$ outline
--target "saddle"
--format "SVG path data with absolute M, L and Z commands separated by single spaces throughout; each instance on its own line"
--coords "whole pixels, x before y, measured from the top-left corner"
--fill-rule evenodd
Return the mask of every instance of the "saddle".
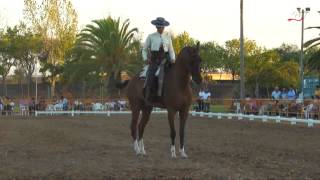
M 166 71 L 167 73 L 171 66 L 171 63 L 166 60 L 163 60 L 161 64 L 159 65 L 157 70 L 155 74 L 155 79 L 156 83 L 154 83 L 155 85 L 153 86 L 156 86 L 151 88 L 156 92 L 157 97 L 160 97 L 160 100 L 163 95 L 163 86 L 164 78 L 166 73 Z M 146 86 L 146 79 L 148 68 L 149 65 L 145 65 L 142 70 L 139 74 L 139 78 L 143 80 L 144 80 L 144 90 Z M 145 92 L 144 93 L 145 95 Z

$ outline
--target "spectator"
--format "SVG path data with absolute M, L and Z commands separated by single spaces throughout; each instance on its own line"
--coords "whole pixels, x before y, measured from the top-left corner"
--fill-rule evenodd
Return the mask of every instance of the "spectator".
M 211 94 L 208 89 L 207 87 L 203 93 L 202 97 L 204 102 L 204 106 L 203 109 L 204 107 L 203 111 L 208 112 L 209 112 L 210 108 L 210 102 Z
M 282 88 L 281 95 L 282 100 L 283 99 L 287 99 L 287 92 L 286 88 Z
M 201 111 L 203 110 L 204 103 L 202 98 L 204 93 L 203 89 L 201 88 L 198 94 L 198 97 L 199 95 L 197 102 L 198 100 L 198 110 Z
M 208 112 L 209 111 L 209 107 L 210 103 L 209 104 L 209 99 L 211 96 L 211 94 L 207 88 L 204 90 L 201 89 L 199 92 L 199 98 L 198 102 L 199 106 L 199 111 L 204 111 Z
M 29 105 L 29 111 L 30 113 L 34 113 L 36 109 L 36 104 L 35 99 L 36 98 L 32 97 L 30 102 Z
M 12 113 L 14 109 L 15 105 L 14 100 L 13 98 L 10 98 L 9 103 L 9 109 L 10 113 Z
M 66 97 L 61 96 L 62 102 L 62 107 L 64 108 L 62 108 L 64 111 L 68 110 L 68 101 Z
M 3 111 L 4 107 L 3 107 L 3 101 L 2 98 L 0 97 L 0 113 L 1 113 L 1 111 Z M 1 114 L 0 115 L 1 115 Z
M 281 92 L 277 86 L 276 86 L 273 92 L 272 93 L 271 97 L 273 98 L 271 99 L 277 99 L 275 100 L 280 99 L 281 95 Z
M 3 114 L 6 115 L 8 114 L 6 113 L 9 113 L 10 108 L 9 99 L 10 98 L 6 97 L 3 99 Z
M 46 102 L 44 98 L 45 97 L 40 97 L 39 106 L 39 110 L 44 111 L 46 107 Z
M 250 98 L 249 94 L 248 96 L 247 94 L 245 100 L 245 105 L 244 110 L 245 112 L 250 114 L 252 113 L 256 114 L 254 113 L 258 113 L 258 109 L 257 102 L 255 98 Z
M 290 86 L 290 87 L 287 94 L 287 98 L 290 100 L 294 100 L 296 97 L 296 93 L 292 86 Z
M 320 85 L 317 85 L 316 88 L 314 95 L 316 99 L 320 99 Z

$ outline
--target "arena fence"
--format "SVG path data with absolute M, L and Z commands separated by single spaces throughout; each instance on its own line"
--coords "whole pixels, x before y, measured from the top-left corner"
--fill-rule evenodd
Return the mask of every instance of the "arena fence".
M 69 115 L 73 117 L 79 115 L 105 115 L 110 116 L 116 114 L 131 114 L 131 111 L 35 111 L 35 115 L 36 117 L 42 115 L 52 115 L 50 116 L 59 115 Z M 156 110 L 152 112 L 156 114 L 160 114 L 167 113 L 167 111 L 160 110 Z
M 236 99 L 219 99 L 213 98 L 207 101 L 202 101 L 201 105 L 197 98 L 194 98 L 194 102 L 190 110 L 194 115 L 205 116 L 214 116 L 219 117 L 219 115 L 229 118 L 231 113 L 233 114 L 231 118 L 236 117 L 234 118 L 260 119 L 264 121 L 272 120 L 289 122 L 293 124 L 299 121 L 304 123 L 315 124 L 313 120 L 320 120 L 320 100 L 316 99 L 305 99 L 302 101 L 298 99 L 293 100 L 283 99 L 279 100 L 265 99 L 247 98 L 242 100 Z M 41 99 L 37 102 L 35 102 L 30 99 L 10 99 L 10 103 L 6 105 L 0 102 L 0 118 L 3 116 L 19 115 L 26 116 L 33 115 L 37 116 L 42 115 L 68 115 L 73 116 L 89 114 L 104 115 L 110 116 L 112 114 L 129 114 L 130 108 L 126 99 L 73 99 L 69 98 L 66 106 L 59 104 L 57 99 Z M 153 111 L 159 111 L 159 113 L 163 113 L 161 109 L 157 108 Z M 201 113 L 202 112 L 210 113 L 209 114 Z
M 292 125 L 294 125 L 298 123 L 307 124 L 308 127 L 312 127 L 315 125 L 320 124 L 320 120 L 308 119 L 300 119 L 293 117 L 270 116 L 264 115 L 255 115 L 251 114 L 247 115 L 245 114 L 225 113 L 221 113 L 203 112 L 189 111 L 192 116 L 206 117 L 211 118 L 223 119 L 221 118 L 233 119 L 244 120 L 246 119 L 250 121 L 259 120 L 263 121 L 261 122 L 265 122 L 272 121 L 278 123 L 284 122 L 288 122 Z M 109 118 L 111 115 L 120 114 L 131 114 L 131 111 L 36 111 L 34 116 L 47 115 L 52 115 L 50 116 L 59 115 L 69 115 L 73 117 L 75 116 L 82 115 L 107 115 Z M 158 114 L 165 114 L 168 112 L 160 109 L 159 110 L 153 111 L 153 113 Z
M 214 118 L 215 117 L 218 119 L 222 119 L 222 117 L 229 119 L 237 118 L 238 120 L 247 119 L 251 121 L 256 120 L 262 120 L 262 122 L 273 121 L 274 121 L 277 123 L 285 122 L 289 122 L 292 125 L 294 125 L 298 123 L 303 123 L 307 124 L 308 127 L 312 127 L 317 124 L 320 124 L 320 120 L 308 119 L 299 119 L 295 117 L 286 117 L 276 116 L 258 115 L 254 115 L 252 114 L 248 115 L 244 114 L 224 113 L 215 113 L 207 112 L 209 113 L 203 112 L 197 112 L 194 111 L 190 112 L 192 115 L 193 116 L 205 117 L 206 116 L 210 118 Z

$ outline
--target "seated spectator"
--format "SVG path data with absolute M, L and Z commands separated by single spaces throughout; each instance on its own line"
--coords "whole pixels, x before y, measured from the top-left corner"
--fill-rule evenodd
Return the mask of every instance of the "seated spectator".
M 74 102 L 74 110 L 81 110 L 81 102 L 76 99 Z
M 316 99 L 312 96 L 312 98 L 311 96 L 312 102 L 311 100 L 305 108 L 304 106 L 304 117 L 307 118 L 313 118 L 313 115 L 316 111 L 317 113 L 318 107 L 318 100 Z
M 287 96 L 287 97 L 289 100 L 293 100 L 296 99 L 296 93 L 292 86 L 291 86 L 288 91 Z
M 42 97 L 40 97 L 39 106 L 39 110 L 44 111 L 46 107 L 46 103 L 44 98 Z
M 316 99 L 320 99 L 320 85 L 317 85 L 316 88 L 314 95 Z
M 281 92 L 277 86 L 276 86 L 274 90 L 271 95 L 272 99 L 277 99 L 275 100 L 280 99 L 281 95 Z
M 1 97 L 0 98 L 0 112 L 3 111 L 3 101 Z M 1 115 L 1 114 L 0 113 L 0 115 Z
M 251 99 L 249 95 L 246 95 L 245 102 L 244 111 L 248 113 L 256 113 L 254 114 L 258 113 L 258 107 L 257 102 L 255 98 Z
M 10 104 L 8 96 L 7 98 L 6 96 L 3 100 L 3 115 L 7 115 L 8 114 L 10 109 Z
M 281 99 L 287 99 L 287 92 L 286 88 L 282 88 L 281 95 Z
M 34 97 L 32 97 L 30 102 L 29 103 L 28 107 L 29 105 L 29 111 L 30 113 L 34 113 L 36 109 L 36 102 Z
M 68 110 L 68 101 L 66 97 L 61 96 L 62 100 L 62 107 L 64 108 L 61 108 L 65 111 Z
M 126 107 L 126 101 L 124 100 L 119 100 L 118 103 L 120 107 L 120 111 L 124 110 Z

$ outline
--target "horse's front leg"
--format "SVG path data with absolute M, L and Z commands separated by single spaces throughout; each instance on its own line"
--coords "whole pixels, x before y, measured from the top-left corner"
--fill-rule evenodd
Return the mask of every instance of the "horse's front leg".
M 131 135 L 133 139 L 133 146 L 134 150 L 137 155 L 140 154 L 140 150 L 137 138 L 137 128 L 138 128 L 137 126 L 140 113 L 140 110 L 137 108 L 132 108 L 132 118 L 130 127 L 131 131 Z
M 151 110 L 152 112 L 152 107 L 145 107 L 142 111 L 142 115 L 139 125 L 139 140 L 138 144 L 140 149 L 140 153 L 143 155 L 146 155 L 146 152 L 144 147 L 143 138 L 144 130 L 150 118 Z
M 179 111 L 180 124 L 179 128 L 180 144 L 180 150 L 179 148 L 180 156 L 183 158 L 188 158 L 188 157 L 185 151 L 184 146 L 185 148 L 184 143 L 184 139 L 185 131 L 186 121 L 188 117 L 188 108 L 186 108 L 184 109 Z
M 170 129 L 171 144 L 170 148 L 171 156 L 172 158 L 176 158 L 175 143 L 175 139 L 176 135 L 175 126 L 174 122 L 175 118 L 176 111 L 174 110 L 169 110 L 168 108 L 168 118 Z

